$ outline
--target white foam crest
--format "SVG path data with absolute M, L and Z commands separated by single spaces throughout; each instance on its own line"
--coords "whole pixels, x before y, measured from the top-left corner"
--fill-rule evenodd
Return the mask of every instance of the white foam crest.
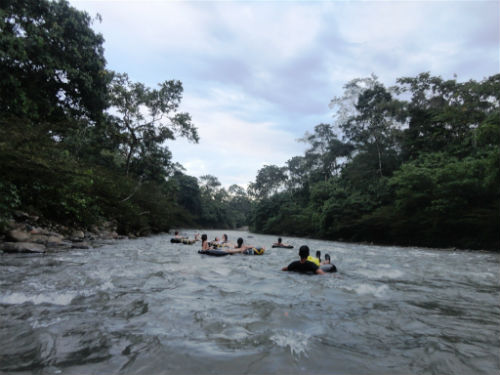
M 77 295 L 76 293 L 56 293 L 58 292 L 51 293 L 32 295 L 28 295 L 23 293 L 17 292 L 4 295 L 0 295 L 0 304 L 22 304 L 28 302 L 32 302 L 33 304 L 37 304 L 48 303 L 58 305 L 69 305 L 71 302 Z
M 389 289 L 387 285 L 375 286 L 367 284 L 359 284 L 355 286 L 354 285 L 353 291 L 360 295 L 366 295 L 370 294 L 375 296 L 378 297 L 384 297 L 388 290 Z
M 32 328 L 34 329 L 39 328 L 45 328 L 58 323 L 62 321 L 62 319 L 58 317 L 54 320 L 49 322 L 41 322 L 37 320 L 34 320 L 32 324 Z
M 401 270 L 395 269 L 359 269 L 356 273 L 367 277 L 373 279 L 394 279 L 402 277 L 404 274 Z
M 311 336 L 298 332 L 287 330 L 275 334 L 270 338 L 275 344 L 279 346 L 284 348 L 289 347 L 292 356 L 297 359 L 302 353 L 305 357 L 309 356 L 307 354 L 308 341 L 309 342 Z

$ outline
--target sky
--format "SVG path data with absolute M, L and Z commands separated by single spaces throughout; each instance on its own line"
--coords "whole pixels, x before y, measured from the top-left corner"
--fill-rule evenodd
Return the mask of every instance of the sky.
M 367 77 L 374 73 L 387 87 L 395 84 L 397 78 L 427 72 L 449 80 L 456 77 L 458 81 L 480 80 L 500 72 L 500 1 L 492 1 L 191 1 L 132 1 L 103 0 L 99 1 L 69 0 L 75 8 L 87 11 L 92 17 L 99 13 L 103 22 L 94 22 L 93 29 L 103 35 L 107 69 L 128 74 L 131 80 L 156 88 L 158 83 L 173 79 L 182 81 L 184 90 L 181 111 L 189 113 L 200 134 L 200 142 L 196 144 L 181 138 L 168 142 L 174 161 L 183 164 L 187 174 L 197 177 L 208 174 L 216 176 L 225 188 L 235 183 L 246 187 L 264 165 L 284 166 L 288 159 L 304 153 L 307 145 L 297 140 L 320 123 L 333 123 L 332 112 L 328 105 L 333 97 L 342 95 L 344 85 L 352 79 Z

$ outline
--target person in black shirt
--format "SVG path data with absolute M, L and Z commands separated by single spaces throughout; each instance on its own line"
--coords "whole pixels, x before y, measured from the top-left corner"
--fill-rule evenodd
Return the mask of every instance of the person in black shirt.
M 295 261 L 291 263 L 287 266 L 282 268 L 282 271 L 291 271 L 303 273 L 309 273 L 307 272 L 318 274 L 325 274 L 325 272 L 320 269 L 317 265 L 307 260 L 307 258 L 309 255 L 309 247 L 305 245 L 300 247 L 299 252 L 300 261 Z

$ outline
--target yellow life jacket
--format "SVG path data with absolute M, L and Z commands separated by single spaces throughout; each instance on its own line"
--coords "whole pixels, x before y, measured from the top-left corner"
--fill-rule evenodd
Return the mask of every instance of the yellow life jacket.
M 320 266 L 320 262 L 318 258 L 314 257 L 313 258 L 310 254 L 307 259 L 307 261 L 309 261 L 317 265 L 318 266 Z

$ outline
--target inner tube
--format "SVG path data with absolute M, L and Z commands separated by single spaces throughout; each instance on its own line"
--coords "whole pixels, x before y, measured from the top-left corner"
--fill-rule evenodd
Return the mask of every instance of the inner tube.
M 325 265 L 321 265 L 320 268 L 322 270 L 325 272 L 332 273 L 337 272 L 337 269 L 335 265 L 333 264 L 323 264 Z
M 265 249 L 261 247 L 256 247 L 252 248 L 249 248 L 242 252 L 243 255 L 263 255 L 265 251 Z
M 212 256 L 218 256 L 216 257 L 229 255 L 229 253 L 225 251 L 221 250 L 214 249 L 211 249 L 207 250 L 199 250 L 198 253 L 200 254 Z
M 272 248 L 283 248 L 290 249 L 295 248 L 291 245 L 272 245 Z
M 179 238 L 171 238 L 170 242 L 173 243 L 181 243 L 183 239 Z
M 184 244 L 186 244 L 190 245 L 195 243 L 196 242 L 193 238 L 193 240 L 187 239 L 183 239 L 180 241 Z

